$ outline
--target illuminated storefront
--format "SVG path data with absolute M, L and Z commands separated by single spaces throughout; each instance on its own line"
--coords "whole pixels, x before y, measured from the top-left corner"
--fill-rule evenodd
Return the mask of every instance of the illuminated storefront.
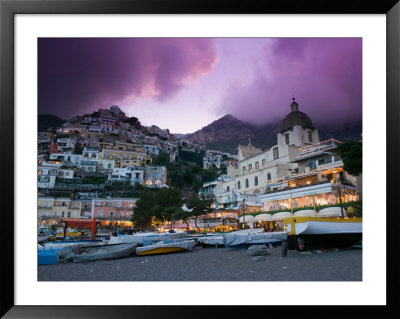
M 263 211 L 271 211 L 285 209 L 308 207 L 316 206 L 331 205 L 339 203 L 339 192 L 343 203 L 345 203 L 358 200 L 358 196 L 356 192 L 356 188 L 352 186 L 342 185 L 339 186 L 333 183 L 324 183 L 321 184 L 303 187 L 295 188 L 279 192 L 261 195 L 261 200 L 263 208 Z

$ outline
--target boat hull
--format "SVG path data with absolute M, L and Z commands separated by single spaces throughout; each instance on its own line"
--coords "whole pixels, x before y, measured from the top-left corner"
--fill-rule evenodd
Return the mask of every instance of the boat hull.
M 135 254 L 135 252 L 137 245 L 135 244 L 113 244 L 109 245 L 98 246 L 84 247 L 71 247 L 73 252 L 71 258 L 73 262 L 84 262 L 100 260 L 104 260 L 121 258 L 130 256 Z M 74 250 L 79 250 L 75 254 Z
M 225 243 L 225 247 L 227 248 L 234 249 L 247 249 L 251 246 L 258 245 L 267 245 L 267 246 L 271 245 L 275 247 L 281 245 L 283 241 L 281 240 L 267 240 L 265 241 L 256 241 L 252 242 L 252 241 L 247 242 L 236 245 L 230 245 Z
M 186 251 L 186 249 L 178 247 L 163 247 L 159 248 L 153 248 L 155 249 L 139 252 L 135 253 L 139 256 L 150 255 L 164 254 L 173 253 L 182 252 Z
M 348 248 L 362 241 L 362 219 L 356 219 L 348 220 L 338 219 L 314 218 L 299 217 L 301 218 L 288 218 L 285 222 L 288 226 L 290 233 L 288 236 L 288 249 L 307 250 L 339 248 Z

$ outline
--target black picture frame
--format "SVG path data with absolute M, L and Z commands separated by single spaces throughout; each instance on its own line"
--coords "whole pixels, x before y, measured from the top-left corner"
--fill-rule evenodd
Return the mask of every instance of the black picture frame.
M 396 245 L 399 241 L 395 233 L 395 228 L 398 222 L 395 218 L 396 211 L 395 194 L 395 184 L 398 180 L 399 174 L 395 167 L 400 162 L 397 139 L 400 134 L 400 92 L 399 58 L 400 54 L 400 0 L 293 0 L 232 2 L 234 1 L 186 0 L 56 0 L 0 0 L 0 17 L 1 21 L 0 50 L 1 67 L 0 76 L 0 114 L 1 150 L 6 150 L 0 158 L 2 188 L 1 194 L 3 225 L 2 230 L 1 273 L 1 305 L 0 314 L 5 318 L 109 318 L 118 317 L 123 318 L 202 317 L 235 315 L 240 316 L 268 315 L 285 316 L 293 315 L 302 317 L 316 314 L 349 317 L 364 315 L 391 317 L 399 316 L 396 289 L 399 282 Z M 15 305 L 14 300 L 14 211 L 14 141 L 14 14 L 128 14 L 309 14 L 385 14 L 387 23 L 386 35 L 387 45 L 387 106 L 386 172 L 379 170 L 380 175 L 386 173 L 387 181 L 387 278 L 387 306 L 283 306 L 146 306 L 29 306 Z M 293 298 L 302 291 L 288 291 L 287 298 Z M 376 214 L 385 214 L 384 210 Z

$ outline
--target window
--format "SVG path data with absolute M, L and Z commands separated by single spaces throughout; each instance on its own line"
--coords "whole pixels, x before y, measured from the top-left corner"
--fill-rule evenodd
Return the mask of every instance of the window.
M 77 213 L 75 212 L 73 212 L 73 216 L 76 217 L 77 215 Z
M 259 185 L 258 184 L 258 178 L 256 175 L 254 181 L 255 186 Z
M 324 165 L 325 163 L 325 159 L 319 159 L 318 162 L 319 165 Z
M 279 152 L 278 147 L 275 147 L 273 150 L 273 154 L 274 160 L 279 158 Z
M 253 170 L 252 169 L 252 164 L 249 164 L 248 167 L 249 167 L 249 171 Z
M 61 215 L 61 217 L 64 217 L 65 216 L 65 212 L 63 211 Z
M 49 214 L 49 212 L 47 211 L 45 211 L 45 216 L 48 216 Z
M 239 189 L 241 188 L 241 184 L 240 181 L 238 181 L 237 186 L 238 190 Z
M 265 167 L 266 160 L 264 158 L 262 161 L 262 166 Z
M 288 133 L 284 135 L 285 137 L 285 142 L 288 146 L 289 142 L 289 133 Z
M 245 186 L 246 188 L 249 187 L 249 182 L 247 178 L 246 178 L 245 182 Z
M 259 162 L 257 162 L 259 161 L 255 162 L 255 169 L 258 170 L 259 168 Z
M 313 142 L 312 133 L 310 130 L 308 133 L 308 138 L 310 143 L 312 143 Z
M 116 207 L 121 207 L 121 202 L 117 202 L 116 205 Z
M 244 165 L 242 168 L 243 173 L 244 172 L 246 171 L 246 167 Z
M 114 217 L 114 212 L 111 211 L 110 213 L 110 217 Z
M 140 178 L 140 173 L 135 173 L 136 179 Z
M 267 180 L 270 181 L 271 181 L 271 173 L 267 173 Z
M 314 168 L 314 161 L 309 161 L 311 162 L 306 162 L 305 166 L 306 164 L 306 167 L 310 167 L 308 168 L 312 169 Z
M 99 211 L 98 213 L 98 217 L 103 217 L 103 211 Z
M 231 189 L 229 188 L 231 187 L 227 186 L 227 192 Z
M 58 212 L 56 210 L 54 213 L 54 216 L 58 216 Z
M 68 212 L 67 217 L 70 218 L 71 216 L 71 212 Z

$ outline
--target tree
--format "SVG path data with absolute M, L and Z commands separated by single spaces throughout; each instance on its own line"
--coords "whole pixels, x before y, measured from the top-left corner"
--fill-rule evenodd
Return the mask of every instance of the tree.
M 176 188 L 164 188 L 159 191 L 156 196 L 156 204 L 153 211 L 156 218 L 162 221 L 171 221 L 182 206 L 182 195 L 180 190 Z
M 204 215 L 213 211 L 213 207 L 212 209 L 211 206 L 214 201 L 214 197 L 210 195 L 206 196 L 207 195 L 202 194 L 199 196 L 195 193 L 193 193 L 189 198 L 187 201 L 187 207 L 192 210 L 190 215 L 195 217 L 195 226 L 200 233 L 200 230 L 197 224 L 197 218 L 200 216 Z
M 140 194 L 139 200 L 136 203 L 136 207 L 134 207 L 133 212 L 132 220 L 136 226 L 142 227 L 146 229 L 150 227 L 154 215 L 153 211 L 155 207 L 156 201 L 155 202 L 156 193 L 148 189 L 144 189 Z
M 351 140 L 338 145 L 339 152 L 344 164 L 344 170 L 350 174 L 354 176 L 359 176 L 362 172 L 362 142 Z

